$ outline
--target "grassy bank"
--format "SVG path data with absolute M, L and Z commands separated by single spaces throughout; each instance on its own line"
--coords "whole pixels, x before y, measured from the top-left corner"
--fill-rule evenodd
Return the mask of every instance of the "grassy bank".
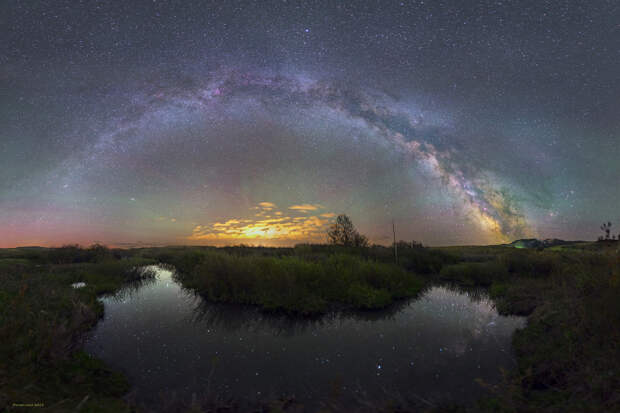
M 450 252 L 459 257 L 459 264 L 445 266 L 437 277 L 467 285 L 486 285 L 501 314 L 528 315 L 528 325 L 513 336 L 513 345 L 519 369 L 507 375 L 506 381 L 495 390 L 495 395 L 469 407 L 454 407 L 453 411 L 534 412 L 585 412 L 620 411 L 620 257 L 614 246 L 591 243 L 570 247 L 542 251 L 509 249 L 504 247 L 482 248 L 455 248 Z
M 335 306 L 346 306 L 358 309 L 384 308 L 398 299 L 415 296 L 424 286 L 422 279 L 396 265 L 379 262 L 348 254 L 334 254 L 304 259 L 297 256 L 237 256 L 218 251 L 193 251 L 179 254 L 169 261 L 179 269 L 178 278 L 185 287 L 195 290 L 212 301 L 251 304 L 257 305 L 266 310 L 303 314 L 313 314 L 322 313 Z
M 129 389 L 129 385 L 122 375 L 109 369 L 101 362 L 80 351 L 80 336 L 94 326 L 103 313 L 103 305 L 95 298 L 101 293 L 112 293 L 128 282 L 139 280 L 148 275 L 134 269 L 149 262 L 143 259 L 123 259 L 119 257 L 96 255 L 107 251 L 79 251 L 78 255 L 66 250 L 2 250 L 0 261 L 0 411 L 28 411 L 35 409 L 54 412 L 87 411 L 92 412 L 131 411 L 121 398 Z M 86 282 L 86 287 L 79 289 L 70 287 L 73 282 Z

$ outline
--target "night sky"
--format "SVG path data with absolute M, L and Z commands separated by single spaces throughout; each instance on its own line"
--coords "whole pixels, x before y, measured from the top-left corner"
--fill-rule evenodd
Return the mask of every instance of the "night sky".
M 286 245 L 325 241 L 325 230 L 336 214 L 346 213 L 373 243 L 391 243 L 393 219 L 399 238 L 435 245 L 498 243 L 526 237 L 577 239 L 596 239 L 601 222 L 611 220 L 620 229 L 620 9 L 619 1 L 338 1 L 69 1 L 5 0 L 0 9 L 0 247 L 98 242 L 118 246 L 177 244 L 240 244 Z

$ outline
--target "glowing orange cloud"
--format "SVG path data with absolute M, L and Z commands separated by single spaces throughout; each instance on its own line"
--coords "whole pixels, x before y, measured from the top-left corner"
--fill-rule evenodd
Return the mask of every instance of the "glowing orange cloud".
M 299 205 L 293 205 L 288 208 L 288 209 L 302 211 L 302 212 L 315 211 L 324 208 L 322 205 L 318 204 L 303 204 Z
M 260 202 L 258 205 L 258 207 L 254 207 L 257 209 L 260 208 L 264 210 L 268 210 L 269 211 L 274 209 L 278 207 L 273 203 L 269 202 Z
M 260 209 L 260 213 L 254 214 L 259 218 L 253 219 L 239 219 L 235 218 L 220 222 L 216 222 L 206 225 L 196 225 L 193 229 L 192 234 L 186 239 L 193 240 L 212 240 L 232 242 L 250 240 L 311 241 L 323 240 L 329 223 L 329 218 L 335 217 L 335 214 L 327 213 L 316 216 L 292 217 L 283 215 L 282 211 L 273 211 L 275 217 L 264 215 L 265 211 L 272 211 L 276 208 L 275 204 L 267 202 L 260 202 L 254 209 Z M 295 205 L 289 209 L 305 212 L 323 207 L 319 205 L 303 204 L 305 205 Z

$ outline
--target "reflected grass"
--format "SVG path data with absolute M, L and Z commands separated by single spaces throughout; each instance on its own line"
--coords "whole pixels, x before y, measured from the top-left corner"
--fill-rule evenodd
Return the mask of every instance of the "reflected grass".
M 332 324 L 337 321 L 349 320 L 362 321 L 378 321 L 391 319 L 411 304 L 413 300 L 419 298 L 404 299 L 396 301 L 384 308 L 373 310 L 362 310 L 346 307 L 331 310 L 325 313 L 304 316 L 300 317 L 294 313 L 272 312 L 262 311 L 260 307 L 248 304 L 244 305 L 229 303 L 215 302 L 202 299 L 201 295 L 192 290 L 184 289 L 190 294 L 194 294 L 195 302 L 192 314 L 191 321 L 198 325 L 207 325 L 214 328 L 229 331 L 261 331 L 266 330 L 272 332 L 276 335 L 288 335 L 293 336 L 301 333 L 309 329 L 318 328 L 327 324 Z

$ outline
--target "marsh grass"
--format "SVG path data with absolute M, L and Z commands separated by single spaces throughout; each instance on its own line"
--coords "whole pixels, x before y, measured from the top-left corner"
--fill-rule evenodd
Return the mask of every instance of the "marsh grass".
M 458 263 L 445 263 L 438 275 L 427 277 L 431 281 L 449 281 L 465 286 L 485 286 L 501 314 L 528 316 L 528 324 L 513 335 L 513 346 L 518 366 L 516 370 L 505 374 L 505 380 L 500 386 L 488 386 L 495 396 L 485 398 L 471 406 L 442 406 L 433 411 L 510 412 L 597 412 L 620 411 L 620 255 L 617 244 L 581 242 L 542 250 L 514 249 L 506 246 L 478 247 L 451 247 L 440 249 L 457 259 Z
M 508 275 L 508 270 L 502 263 L 495 261 L 487 262 L 465 262 L 444 266 L 440 273 L 441 278 L 448 280 L 458 280 L 467 285 L 481 285 L 486 286 L 491 285 L 494 281 L 505 280 Z
M 129 385 L 121 374 L 111 371 L 101 362 L 80 351 L 82 334 L 92 328 L 103 314 L 103 305 L 96 299 L 99 294 L 113 292 L 132 279 L 149 276 L 136 269 L 149 261 L 142 259 L 119 260 L 110 255 L 106 260 L 66 264 L 48 264 L 49 250 L 16 251 L 26 256 L 19 257 L 3 255 L 0 259 L 0 392 L 0 410 L 15 411 L 24 411 L 24 407 L 17 407 L 21 403 L 43 403 L 45 410 L 54 412 L 73 411 L 82 400 L 81 411 L 127 411 L 127 407 L 120 397 L 128 391 Z M 72 288 L 71 283 L 80 281 L 86 282 L 86 287 L 79 289 Z
M 421 279 L 395 265 L 378 262 L 347 254 L 335 254 L 312 260 L 302 259 L 296 256 L 275 257 L 271 256 L 234 256 L 223 252 L 209 251 L 198 253 L 194 251 L 178 257 L 175 266 L 181 268 L 177 277 L 185 287 L 196 290 L 211 301 L 258 305 L 265 310 L 304 314 L 324 313 L 332 305 L 345 305 L 363 309 L 384 308 L 395 300 L 416 295 L 425 285 Z
M 529 315 L 527 326 L 514 334 L 513 345 L 518 363 L 518 370 L 508 375 L 506 381 L 496 392 L 496 396 L 482 401 L 470 410 L 477 411 L 536 412 L 540 411 L 559 412 L 595 412 L 620 411 L 620 258 L 616 252 L 603 249 L 597 252 L 584 248 L 580 250 L 532 251 L 521 252 L 498 260 L 513 266 L 508 278 L 494 282 L 489 289 L 490 295 L 495 298 L 499 313 Z

